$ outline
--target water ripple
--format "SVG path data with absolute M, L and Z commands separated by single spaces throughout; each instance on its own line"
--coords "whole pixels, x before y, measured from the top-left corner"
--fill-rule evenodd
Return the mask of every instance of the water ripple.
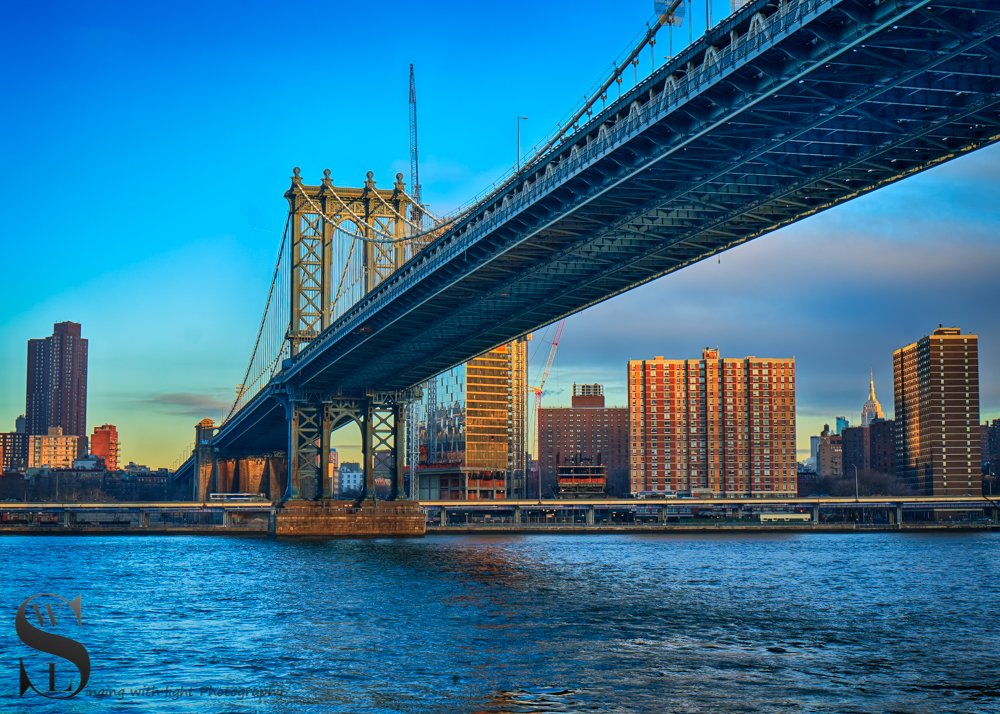
M 421 540 L 316 541 L 304 542 L 208 537 L 0 537 L 0 608 L 0 647 L 9 675 L 0 679 L 0 711 L 81 712 L 706 712 L 995 712 L 1000 710 L 1000 651 L 990 617 L 1000 599 L 1000 536 L 988 534 L 743 535 L 666 535 L 431 537 Z M 56 706 L 36 696 L 15 697 L 17 658 L 43 668 L 48 659 L 22 645 L 13 632 L 13 614 L 23 599 L 39 591 L 83 598 L 84 627 L 66 631 L 87 646 L 93 662 L 89 693 Z M 73 667 L 62 662 L 60 672 L 68 677 Z

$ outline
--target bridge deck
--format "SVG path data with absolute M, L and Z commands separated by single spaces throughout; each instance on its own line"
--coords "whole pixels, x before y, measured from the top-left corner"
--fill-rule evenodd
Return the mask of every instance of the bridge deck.
M 526 168 L 467 218 L 400 268 L 289 362 L 273 383 L 224 425 L 216 440 L 221 448 L 285 449 L 284 415 L 273 396 L 286 390 L 357 393 L 403 389 L 524 333 L 729 248 L 996 141 L 1000 135 L 1000 6 L 975 0 L 794 0 L 779 4 L 754 0 L 632 91 L 594 117 L 542 161 Z

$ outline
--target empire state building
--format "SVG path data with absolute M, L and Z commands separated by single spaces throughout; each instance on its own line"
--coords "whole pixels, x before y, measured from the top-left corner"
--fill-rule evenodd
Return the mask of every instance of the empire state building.
M 881 405 L 877 399 L 875 392 L 873 372 L 870 375 L 870 384 L 868 397 L 862 408 L 861 415 L 861 423 L 862 427 L 868 427 L 874 419 L 884 419 L 884 413 Z

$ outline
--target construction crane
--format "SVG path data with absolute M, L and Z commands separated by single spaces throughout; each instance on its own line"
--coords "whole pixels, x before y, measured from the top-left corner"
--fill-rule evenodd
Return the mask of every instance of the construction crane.
M 410 159 L 410 184 L 412 201 L 411 212 L 411 222 L 416 226 L 422 225 L 421 194 L 421 188 L 419 180 L 417 127 L 417 103 L 413 63 L 409 68 L 409 97 L 408 101 L 409 113 Z
M 538 387 L 528 387 L 535 393 L 536 403 L 536 411 L 540 406 L 541 398 L 545 383 L 550 373 L 557 351 L 565 323 L 565 318 L 557 324 L 552 343 L 543 369 Z
M 535 457 L 538 461 L 540 444 L 540 418 L 541 400 L 545 384 L 552 368 L 565 323 L 565 318 L 557 324 L 551 346 L 537 387 L 528 385 L 528 389 L 535 395 L 534 413 L 535 421 Z M 541 464 L 539 460 L 538 467 L 538 498 L 541 499 Z

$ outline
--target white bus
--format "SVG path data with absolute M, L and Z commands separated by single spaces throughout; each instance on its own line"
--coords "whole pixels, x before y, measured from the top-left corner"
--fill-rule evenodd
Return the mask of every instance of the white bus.
M 263 494 L 257 493 L 209 493 L 209 501 L 234 502 L 250 502 L 267 500 Z
M 812 515 L 809 513 L 798 513 L 784 512 L 782 513 L 759 513 L 759 519 L 761 523 L 812 523 Z

